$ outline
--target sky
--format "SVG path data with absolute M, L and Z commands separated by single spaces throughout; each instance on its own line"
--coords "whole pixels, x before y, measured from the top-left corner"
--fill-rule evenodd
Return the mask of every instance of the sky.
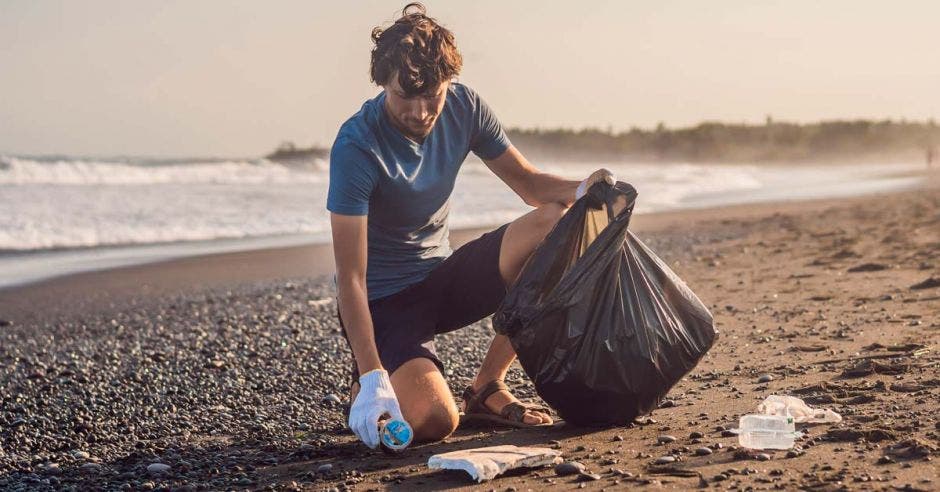
M 426 0 L 429 14 L 454 32 L 465 61 L 460 79 L 482 95 L 506 127 L 595 127 L 620 131 L 633 127 L 686 126 L 705 121 L 762 122 L 768 114 L 776 120 L 805 122 L 823 119 L 883 118 L 918 120 L 940 117 L 940 2 L 843 0 L 588 1 L 570 2 L 476 0 L 472 2 Z M 35 154 L 170 156 L 259 156 L 288 139 L 300 145 L 330 145 L 341 123 L 379 90 L 368 79 L 371 28 L 393 22 L 405 1 L 279 1 L 199 0 L 138 2 L 102 1 L 0 0 L 0 153 Z

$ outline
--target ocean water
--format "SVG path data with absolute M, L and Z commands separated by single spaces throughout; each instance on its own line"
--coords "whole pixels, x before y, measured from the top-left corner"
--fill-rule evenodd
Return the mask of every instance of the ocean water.
M 43 278 L 53 272 L 69 272 L 198 253 L 329 240 L 329 222 L 325 202 L 329 182 L 327 163 L 319 160 L 288 164 L 259 159 L 93 159 L 63 156 L 41 158 L 5 155 L 0 159 L 0 286 Z M 763 201 L 852 195 L 915 186 L 920 178 L 910 174 L 919 165 L 899 163 L 811 166 L 726 164 L 568 163 L 536 162 L 542 170 L 579 180 L 601 165 L 612 170 L 619 179 L 633 184 L 639 191 L 637 213 Z M 462 167 L 452 199 L 451 228 L 503 224 L 531 209 L 480 162 L 471 157 Z M 35 265 L 43 265 L 41 275 Z

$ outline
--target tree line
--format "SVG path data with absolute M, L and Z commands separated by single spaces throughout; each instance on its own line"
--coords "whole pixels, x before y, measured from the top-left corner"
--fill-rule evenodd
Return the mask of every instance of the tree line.
M 652 129 L 633 128 L 619 133 L 598 128 L 572 129 L 540 129 L 510 128 L 507 133 L 513 143 L 528 156 L 544 159 L 563 160 L 627 160 L 695 162 L 724 161 L 738 162 L 839 160 L 856 159 L 924 158 L 927 151 L 940 145 L 940 127 L 932 120 L 921 122 L 883 120 L 838 120 L 804 124 L 773 121 L 769 116 L 764 124 L 734 124 L 715 122 L 704 122 L 692 127 L 670 129 L 661 124 Z

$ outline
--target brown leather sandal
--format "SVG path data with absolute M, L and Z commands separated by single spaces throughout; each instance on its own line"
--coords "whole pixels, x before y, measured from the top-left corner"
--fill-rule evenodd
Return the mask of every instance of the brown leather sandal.
M 471 385 L 464 390 L 462 397 L 466 405 L 464 413 L 461 417 L 461 423 L 482 422 L 495 423 L 520 428 L 553 426 L 552 423 L 531 424 L 525 423 L 523 419 L 526 412 L 531 411 L 538 411 L 550 416 L 550 410 L 540 405 L 517 402 L 508 403 L 497 413 L 491 410 L 485 405 L 485 401 L 494 393 L 501 391 L 509 391 L 509 387 L 502 381 L 494 380 L 484 386 L 479 393 L 475 393 Z

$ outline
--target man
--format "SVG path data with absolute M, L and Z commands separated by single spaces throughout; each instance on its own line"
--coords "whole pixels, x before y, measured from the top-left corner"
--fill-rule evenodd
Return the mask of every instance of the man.
M 454 431 L 458 423 L 458 410 L 442 374 L 442 364 L 434 350 L 434 335 L 464 327 L 493 314 L 532 252 L 566 210 L 591 184 L 601 181 L 613 183 L 612 173 L 601 169 L 580 183 L 540 172 L 513 147 L 487 104 L 470 88 L 454 81 L 463 64 L 452 33 L 427 16 L 422 4 L 408 4 L 392 27 L 372 30 L 371 79 L 384 90 L 342 125 L 331 150 L 329 196 L 340 322 L 355 359 L 348 426 L 372 449 L 378 445 L 377 423 L 384 414 L 410 422 L 416 441 L 441 440 Z M 533 210 L 451 252 L 448 240 L 449 200 L 460 165 L 471 150 Z M 518 426 L 551 425 L 548 410 L 521 404 L 502 382 L 515 355 L 508 338 L 496 335 L 475 378 L 463 395 L 465 414 Z

